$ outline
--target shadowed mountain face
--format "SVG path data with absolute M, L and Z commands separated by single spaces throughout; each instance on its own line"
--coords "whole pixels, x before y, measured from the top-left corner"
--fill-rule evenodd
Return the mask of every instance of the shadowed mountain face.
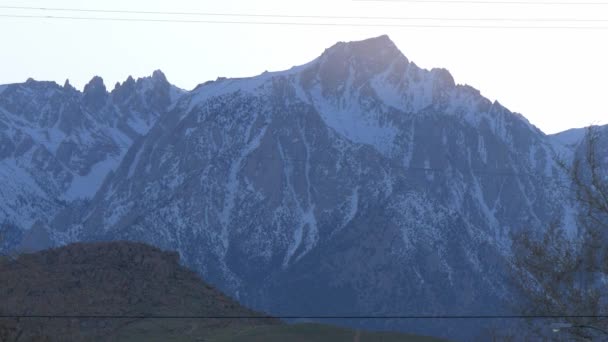
M 26 240 L 35 240 L 41 226 L 49 222 L 61 209 L 74 204 L 78 200 L 88 200 L 95 194 L 107 174 L 118 166 L 124 155 L 133 142 L 146 133 L 159 117 L 183 93 L 168 83 L 161 71 L 156 71 L 153 76 L 134 80 L 130 78 L 122 84 L 117 84 L 113 91 L 108 92 L 101 78 L 96 76 L 85 87 L 83 92 L 77 91 L 68 82 L 62 87 L 53 82 L 38 82 L 31 79 L 24 83 L 4 86 L 0 91 L 0 181 L 3 185 L 0 191 L 0 226 L 5 227 L 15 227 L 17 232 L 34 229 L 30 233 L 13 235 L 11 241 Z M 49 244 L 43 240 L 41 247 Z
M 138 139 L 89 202 L 61 210 L 52 220 L 39 225 L 38 232 L 52 244 L 92 240 L 135 240 L 178 251 L 183 262 L 214 284 L 251 307 L 282 315 L 430 315 L 510 313 L 505 303 L 513 299 L 504 279 L 510 254 L 509 235 L 520 230 L 541 230 L 551 218 L 576 215 L 564 200 L 559 173 L 551 156 L 560 143 L 546 136 L 518 114 L 512 113 L 496 102 L 490 102 L 469 86 L 456 85 L 446 69 L 423 70 L 408 60 L 385 35 L 360 42 L 338 43 L 309 64 L 245 79 L 224 79 L 204 84 L 181 96 L 156 122 L 142 139 Z M 350 325 L 418 331 L 466 339 L 480 327 L 480 322 L 463 323 L 394 321 L 342 322 Z M 94 95 L 86 105 L 98 106 Z
M 136 336 L 140 330 L 140 337 L 157 335 L 169 338 L 178 336 L 184 339 L 202 338 L 219 329 L 279 324 L 278 320 L 266 318 L 261 314 L 248 310 L 205 283 L 193 272 L 179 265 L 177 253 L 164 252 L 156 248 L 136 243 L 115 242 L 111 243 L 75 244 L 69 246 L 21 256 L 15 261 L 4 260 L 0 264 L 0 299 L 3 304 L 0 310 L 0 315 L 71 316 L 95 316 L 81 319 L 41 318 L 1 319 L 0 326 L 15 340 L 23 341 L 36 340 L 66 341 L 115 340 L 119 337 Z M 176 320 L 164 319 L 148 320 L 139 318 L 101 319 L 96 316 L 232 316 L 261 317 L 248 319 L 194 319 Z

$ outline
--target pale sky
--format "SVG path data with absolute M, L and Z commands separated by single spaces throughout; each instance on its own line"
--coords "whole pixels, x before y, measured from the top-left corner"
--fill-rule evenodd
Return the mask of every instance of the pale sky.
M 355 16 L 437 18 L 600 19 L 606 22 L 537 22 L 410 20 L 347 20 L 343 19 L 175 16 L 37 11 L 0 8 L 0 84 L 22 82 L 31 77 L 38 80 L 53 80 L 62 85 L 66 78 L 80 90 L 95 74 L 101 76 L 110 90 L 129 75 L 141 78 L 160 68 L 172 84 L 189 90 L 198 84 L 219 77 L 241 77 L 285 69 L 311 61 L 336 42 L 356 40 L 387 34 L 409 60 L 424 68 L 443 67 L 451 72 L 457 83 L 471 85 L 491 100 L 497 100 L 510 109 L 520 113 L 546 133 L 552 133 L 575 127 L 608 123 L 608 112 L 606 104 L 608 85 L 608 29 L 510 29 L 317 26 L 138 22 L 24 18 L 8 18 L 1 15 L 31 15 L 232 21 L 265 21 L 321 23 L 371 23 L 407 25 L 574 26 L 608 26 L 608 5 L 549 5 L 446 3 L 410 3 L 402 1 L 292 1 L 282 0 L 251 1 L 237 0 L 209 1 L 179 0 L 82 1 L 72 0 L 0 0 L 0 6 L 25 6 L 55 8 L 118 10 L 331 16 Z M 534 2 L 551 0 L 528 0 Z

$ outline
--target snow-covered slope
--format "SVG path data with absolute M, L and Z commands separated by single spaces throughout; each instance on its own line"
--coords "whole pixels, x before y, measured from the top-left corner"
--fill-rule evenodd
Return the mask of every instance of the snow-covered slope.
M 496 313 L 504 308 L 501 301 L 512 295 L 505 289 L 505 259 L 509 254 L 509 235 L 521 229 L 541 229 L 547 221 L 565 210 L 550 140 L 521 116 L 485 99 L 472 86 L 456 85 L 446 69 L 423 70 L 408 60 L 385 35 L 364 41 L 336 44 L 311 63 L 288 70 L 244 79 L 224 79 L 206 83 L 179 98 L 168 114 L 161 117 L 144 138 L 134 144 L 91 202 L 81 208 L 64 210 L 47 229 L 51 240 L 60 244 L 75 240 L 122 239 L 143 241 L 178 251 L 185 263 L 246 304 L 275 314 L 300 315 L 359 313 L 371 314 L 415 314 Z M 434 322 L 406 326 L 428 333 Z M 405 328 L 404 322 L 383 322 L 381 327 Z M 441 332 L 452 336 L 452 329 L 467 331 L 460 323 Z
M 59 210 L 78 200 L 86 200 L 92 198 L 109 172 L 116 168 L 133 142 L 145 134 L 156 121 L 183 92 L 170 85 L 161 71 L 156 71 L 152 76 L 135 80 L 130 78 L 109 93 L 100 77 L 94 77 L 81 93 L 67 82 L 63 87 L 53 82 L 42 82 L 31 80 L 21 84 L 3 85 L 0 92 L 0 184 L 0 224 L 17 228 L 22 231 L 30 229 L 36 222 L 48 223 Z
M 83 122 L 76 126 L 89 128 L 83 137 L 78 129 L 69 129 L 72 146 L 85 146 L 92 140 L 98 143 L 88 159 L 59 157 L 59 142 L 40 147 L 58 166 L 43 174 L 53 184 L 51 193 L 30 177 L 20 182 L 33 184 L 26 189 L 44 199 L 87 197 L 90 201 L 75 203 L 35 202 L 51 208 L 29 208 L 31 213 L 58 211 L 48 223 L 36 225 L 36 234 L 58 245 L 77 240 L 139 240 L 179 252 L 182 261 L 225 291 L 250 306 L 281 316 L 349 315 L 496 314 L 508 312 L 503 301 L 512 297 L 505 284 L 510 235 L 521 230 L 541 230 L 550 219 L 575 215 L 563 194 L 562 178 L 554 161 L 555 143 L 522 116 L 482 97 L 473 87 L 457 84 L 445 69 L 424 70 L 408 60 L 386 35 L 363 41 L 336 44 L 310 63 L 284 71 L 241 79 L 222 79 L 205 83 L 179 97 L 171 91 L 137 102 L 144 86 L 130 79 L 108 95 L 95 79 L 82 94 L 72 91 Z M 478 326 L 478 322 L 450 324 L 394 321 L 372 322 L 341 322 L 345 323 L 463 337 Z M 16 146 L 0 173 L 13 180 L 21 165 Z M 64 141 L 68 134 L 49 130 L 47 141 Z M 100 143 L 120 146 L 109 151 L 98 147 Z M 61 116 L 58 110 L 49 110 L 45 117 Z M 114 168 L 104 182 L 96 175 L 105 173 Z M 56 101 L 67 107 L 70 97 Z M 30 212 L 15 211 L 26 218 Z
M 577 148 L 582 141 L 586 133 L 586 128 L 576 128 L 553 134 L 548 136 L 549 140 L 552 145 L 555 152 L 557 154 L 564 160 L 571 160 Z

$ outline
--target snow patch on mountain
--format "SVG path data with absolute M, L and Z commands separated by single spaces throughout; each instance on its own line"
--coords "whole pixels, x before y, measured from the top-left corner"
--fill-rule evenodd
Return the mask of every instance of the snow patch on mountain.
M 291 242 L 288 247 L 283 263 L 283 268 L 287 268 L 295 257 L 294 263 L 300 259 L 312 249 L 319 240 L 317 223 L 314 212 L 314 205 L 305 212 L 300 212 L 299 218 L 300 222 L 299 223 L 294 231 Z M 299 250 L 300 252 L 296 255 Z
M 257 76 L 244 78 L 225 78 L 221 77 L 214 81 L 209 81 L 199 85 L 192 91 L 188 101 L 188 105 L 185 109 L 184 113 L 189 113 L 197 106 L 211 98 L 218 97 L 223 95 L 236 93 L 254 95 L 261 93 L 266 86 L 271 86 L 273 79 L 284 77 L 288 78 L 291 76 L 296 75 L 303 70 L 316 63 L 316 59 L 303 65 L 293 67 L 285 71 L 265 72 Z
M 574 128 L 561 132 L 549 135 L 548 137 L 556 153 L 563 155 L 565 157 L 571 156 L 574 151 L 583 139 L 586 133 L 587 129 L 585 128 Z
M 82 93 L 67 83 L 63 88 L 54 82 L 43 82 L 29 79 L 26 83 L 1 86 L 0 99 L 0 136 L 2 156 L 2 172 L 12 174 L 11 178 L 18 181 L 4 188 L 4 194 L 0 201 L 0 211 L 11 212 L 10 219 L 19 229 L 28 230 L 33 221 L 50 222 L 58 210 L 82 199 L 89 199 L 93 197 L 110 171 L 117 168 L 126 152 L 136 138 L 145 135 L 171 104 L 171 97 L 179 98 L 181 92 L 170 85 L 160 70 L 152 76 L 135 81 L 131 78 L 116 87 L 111 93 L 106 91 L 102 78 L 94 77 Z M 37 210 L 28 210 L 28 205 Z
M 139 164 L 140 159 L 141 155 L 144 151 L 144 146 L 140 146 L 136 153 L 136 154 L 133 160 L 130 164 L 129 166 L 129 170 L 127 176 L 129 178 L 133 177 L 135 173 L 136 168 Z
M 93 197 L 110 171 L 114 170 L 122 159 L 121 157 L 109 157 L 109 158 L 93 165 L 89 173 L 84 176 L 75 175 L 70 186 L 63 195 L 63 198 L 70 201 L 80 199 L 87 199 Z
M 226 186 L 227 193 L 224 201 L 224 205 L 220 217 L 223 229 L 222 230 L 222 243 L 225 251 L 228 249 L 229 243 L 229 233 L 228 228 L 235 203 L 239 186 L 238 173 L 244 161 L 249 154 L 259 147 L 262 138 L 265 134 L 268 127 L 266 124 L 255 134 L 253 125 L 255 125 L 257 121 L 257 116 L 248 127 L 245 135 L 249 141 L 237 159 L 231 165 Z
M 343 228 L 347 226 L 355 217 L 358 211 L 359 199 L 359 186 L 355 186 L 352 191 L 352 193 L 349 197 L 346 203 L 348 204 L 346 214 L 342 223 L 341 228 Z
M 0 224 L 9 223 L 18 224 L 22 227 L 29 229 L 36 221 L 44 216 L 44 210 L 56 210 L 60 207 L 40 186 L 30 174 L 23 172 L 23 168 L 13 159 L 0 160 L 0 196 L 0 214 Z M 31 199 L 40 199 L 35 201 Z
M 395 216 L 394 218 L 398 223 L 401 228 L 402 239 L 405 244 L 402 253 L 410 256 L 415 251 L 416 247 L 422 240 L 426 243 L 437 243 L 440 239 L 442 235 L 440 230 L 447 217 L 443 209 L 439 210 L 426 196 L 413 192 L 408 192 L 397 196 L 387 206 Z
M 336 102 L 328 101 L 322 95 L 320 86 L 315 86 L 310 92 L 314 107 L 319 113 L 327 125 L 343 136 L 356 143 L 368 144 L 375 147 L 380 151 L 388 154 L 398 133 L 398 129 L 390 124 L 383 124 L 379 117 L 381 113 L 365 110 L 358 102 L 356 98 L 352 98 L 345 101 Z

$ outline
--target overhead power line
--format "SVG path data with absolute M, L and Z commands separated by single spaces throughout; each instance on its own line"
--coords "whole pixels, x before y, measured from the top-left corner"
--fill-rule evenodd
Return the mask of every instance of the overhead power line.
M 111 17 L 91 17 L 69 16 L 41 15 L 0 14 L 0 17 L 9 18 L 41 19 L 75 20 L 92 21 L 138 22 L 161 23 L 179 23 L 202 24 L 227 24 L 250 25 L 298 26 L 350 27 L 382 27 L 405 28 L 452 28 L 475 29 L 557 29 L 580 30 L 607 30 L 608 26 L 567 26 L 563 25 L 537 26 L 532 25 L 524 26 L 494 25 L 448 25 L 426 24 L 366 23 L 348 23 L 326 22 L 308 22 L 264 21 L 237 21 L 215 20 L 196 20 L 172 19 L 123 18 Z
M 210 315 L 22 315 L 18 314 L 10 315 L 3 314 L 0 318 L 59 319 L 266 319 L 270 318 L 287 319 L 309 319 L 314 320 L 337 319 L 392 319 L 396 320 L 401 319 L 478 319 L 563 319 L 567 318 L 571 319 L 578 318 L 608 318 L 608 315 L 573 315 L 569 314 L 561 315 L 282 315 L 272 316 L 236 315 L 232 316 Z
M 545 1 L 503 1 L 481 0 L 351 0 L 357 2 L 390 2 L 413 3 L 427 3 L 450 4 L 472 4 L 505 5 L 548 5 L 552 6 L 557 5 L 577 5 L 589 6 L 598 5 L 602 6 L 608 5 L 608 2 L 575 2 L 569 1 L 565 2 Z
M 244 13 L 210 12 L 185 12 L 163 11 L 120 10 L 96 9 L 44 7 L 12 6 L 0 6 L 0 9 L 55 12 L 77 12 L 107 14 L 126 14 L 151 15 L 193 16 L 259 18 L 324 19 L 355 20 L 400 20 L 405 21 L 416 20 L 439 21 L 478 21 L 527 22 L 608 22 L 608 19 L 566 18 L 504 18 L 499 17 L 483 18 L 426 17 L 379 16 L 344 16 L 322 15 L 294 15 L 290 14 Z

